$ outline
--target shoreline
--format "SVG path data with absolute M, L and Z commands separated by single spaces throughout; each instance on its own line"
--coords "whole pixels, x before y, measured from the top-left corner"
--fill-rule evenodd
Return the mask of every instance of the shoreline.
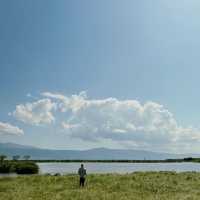
M 56 162 L 65 163 L 82 163 L 80 162 L 89 163 L 186 163 L 184 162 L 200 163 L 200 158 L 185 158 L 183 159 L 175 159 L 157 160 L 85 160 L 83 159 L 79 160 L 73 159 L 59 160 L 49 159 L 41 160 L 43 159 L 35 160 L 28 160 L 30 161 L 38 163 L 46 163 L 50 162 L 52 163 Z

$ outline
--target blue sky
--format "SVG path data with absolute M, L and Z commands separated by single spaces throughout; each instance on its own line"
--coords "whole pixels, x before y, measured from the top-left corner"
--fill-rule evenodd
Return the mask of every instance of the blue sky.
M 165 0 L 145 1 L 127 0 L 123 1 L 113 0 L 105 0 L 97 1 L 87 0 L 83 1 L 79 0 L 73 1 L 30 0 L 8 1 L 1 1 L 0 12 L 0 120 L 0 141 L 34 145 L 41 147 L 64 149 L 83 149 L 103 146 L 114 148 L 136 148 L 160 151 L 169 151 L 180 152 L 184 146 L 186 152 L 197 152 L 198 148 L 200 135 L 199 116 L 199 103 L 200 95 L 198 91 L 200 70 L 199 66 L 200 34 L 200 2 L 196 0 Z M 134 114 L 133 110 L 138 106 L 132 102 L 129 108 L 133 113 L 127 118 L 122 114 L 130 112 L 119 107 L 120 113 L 112 108 L 119 104 L 127 105 L 127 100 L 138 101 L 142 110 L 149 101 L 163 106 L 163 108 L 154 107 L 158 113 L 165 113 L 166 110 L 172 114 L 178 128 L 162 133 L 171 139 L 171 134 L 179 138 L 167 143 L 163 146 L 158 127 L 154 133 L 144 122 L 137 127 L 135 120 L 129 121 L 136 129 L 128 129 L 122 122 L 121 127 L 116 127 L 117 119 L 128 121 Z M 45 112 L 50 113 L 35 113 L 34 107 L 27 114 L 34 112 L 34 117 L 42 116 L 47 119 L 51 113 L 54 120 L 47 121 L 34 119 L 24 120 L 25 114 L 20 110 L 16 111 L 16 105 L 24 105 L 27 110 L 26 103 L 34 104 L 43 99 L 49 100 L 51 105 Z M 84 101 L 87 107 L 81 108 L 81 115 L 73 112 L 74 107 L 68 108 L 66 112 L 61 112 L 61 102 L 73 99 L 72 95 L 76 95 L 80 102 Z M 109 102 L 109 111 L 118 117 L 110 122 L 110 116 L 100 114 L 105 110 L 98 103 L 98 99 L 104 107 L 105 103 Z M 96 105 L 92 122 L 88 117 L 90 113 L 87 109 L 93 103 Z M 82 131 L 85 127 L 84 121 L 92 124 L 92 130 L 88 129 L 89 134 Z M 115 129 L 102 129 L 108 121 Z M 149 115 L 150 119 L 158 119 L 157 115 Z M 147 135 L 155 140 L 156 144 L 147 139 Z M 66 98 L 59 98 L 54 95 L 62 94 Z M 19 133 L 21 129 L 24 134 L 19 136 L 13 132 Z M 63 124 L 68 125 L 63 127 L 70 130 L 62 130 Z M 111 97 L 117 101 L 107 101 Z M 95 135 L 99 140 L 91 139 Z M 122 144 L 117 138 L 123 138 Z M 135 135 L 140 134 L 140 141 Z M 93 134 L 93 129 L 98 130 Z M 50 95 L 44 95 L 47 91 Z M 85 91 L 84 95 L 79 93 Z M 115 135 L 117 129 L 119 132 Z M 123 136 L 119 136 L 120 132 Z

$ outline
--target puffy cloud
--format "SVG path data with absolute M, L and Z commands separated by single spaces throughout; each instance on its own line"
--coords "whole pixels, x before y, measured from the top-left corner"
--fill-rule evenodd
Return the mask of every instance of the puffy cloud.
M 141 102 L 134 100 L 120 100 L 116 98 L 92 99 L 88 98 L 86 92 L 84 91 L 78 94 L 67 96 L 57 93 L 45 92 L 41 94 L 44 98 L 44 99 L 29 103 L 17 105 L 15 111 L 11 114 L 17 119 L 26 123 L 34 125 L 49 124 L 55 121 L 54 113 L 57 118 L 57 122 L 62 125 L 63 130 L 71 137 L 81 139 L 84 141 L 91 142 L 107 141 L 120 144 L 120 145 L 130 147 L 132 144 L 133 147 L 159 150 L 184 149 L 182 148 L 189 149 L 196 144 L 197 147 L 200 140 L 200 130 L 193 127 L 185 127 L 177 123 L 175 118 L 172 113 L 161 104 L 154 102 L 147 102 L 143 104 Z
M 42 99 L 31 103 L 21 104 L 16 106 L 16 109 L 12 114 L 15 118 L 25 123 L 35 125 L 45 124 L 49 124 L 53 122 L 55 119 L 52 113 L 53 110 L 56 109 L 56 103 L 51 101 L 52 100 L 45 98 L 47 99 Z
M 97 99 L 88 99 L 85 92 L 81 92 L 80 94 L 68 96 L 46 92 L 41 94 L 44 96 L 50 98 L 56 102 L 60 111 L 67 113 L 66 118 L 62 125 L 69 135 L 86 140 L 96 141 L 102 139 L 108 139 L 120 142 L 132 142 L 142 146 L 155 145 L 161 146 L 178 144 L 191 143 L 195 141 L 200 141 L 200 131 L 191 127 L 187 128 L 179 126 L 172 113 L 161 105 L 154 102 L 147 102 L 143 104 L 135 100 L 120 100 L 115 98 Z
M 0 136 L 1 134 L 10 135 L 20 135 L 24 134 L 23 130 L 21 129 L 16 126 L 10 125 L 12 124 L 0 122 Z
M 63 122 L 62 123 L 62 127 L 65 129 L 73 129 L 79 127 L 79 124 L 70 124 Z
M 65 96 L 61 94 L 56 94 L 48 92 L 46 92 L 42 93 L 43 96 L 54 99 L 59 100 L 59 102 L 58 106 L 61 112 L 65 112 L 71 110 L 74 112 L 75 112 L 81 108 L 83 105 L 84 107 L 85 99 L 87 96 L 85 91 L 83 91 L 78 95 L 72 95 L 69 97 Z

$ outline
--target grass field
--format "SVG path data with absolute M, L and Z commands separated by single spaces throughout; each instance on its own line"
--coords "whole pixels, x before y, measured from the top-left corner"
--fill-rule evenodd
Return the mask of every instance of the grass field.
M 41 176 L 37 175 L 29 176 L 20 176 L 16 178 L 0 178 L 0 200 L 108 200 L 106 199 L 115 200 L 159 200 L 186 200 L 184 199 L 193 200 L 200 200 L 200 173 L 189 173 L 155 172 L 146 172 L 144 173 L 140 172 L 126 175 L 109 174 L 103 175 L 89 175 L 87 178 L 87 183 L 85 188 L 79 188 L 78 183 L 78 178 L 76 175 L 56 176 Z

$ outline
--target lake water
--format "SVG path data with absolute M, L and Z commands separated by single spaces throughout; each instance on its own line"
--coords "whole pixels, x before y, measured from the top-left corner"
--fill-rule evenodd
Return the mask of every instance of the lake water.
M 15 173 L 0 173 L 0 178 L 9 177 L 17 177 L 17 174 Z
M 88 174 L 95 173 L 120 173 L 120 174 L 136 172 L 141 171 L 173 171 L 180 172 L 193 171 L 200 172 L 200 163 L 188 163 L 182 162 L 184 163 L 83 163 L 86 169 Z M 42 174 L 48 173 L 53 174 L 58 173 L 62 174 L 77 173 L 78 168 L 79 168 L 81 163 L 37 163 L 39 166 L 41 175 Z

